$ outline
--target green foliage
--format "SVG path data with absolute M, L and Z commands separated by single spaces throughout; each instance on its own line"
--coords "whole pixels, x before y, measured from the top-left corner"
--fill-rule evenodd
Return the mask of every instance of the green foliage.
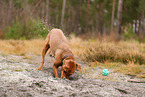
M 136 34 L 134 33 L 133 32 L 133 27 L 130 25 L 125 28 L 126 30 L 124 32 L 124 38 L 125 40 L 134 39 L 136 38 Z
M 135 20 L 140 19 L 140 11 L 142 10 L 139 10 L 141 5 L 139 3 L 143 0 L 124 0 L 123 3 L 124 5 L 123 6 L 122 19 L 122 24 L 125 25 L 129 23 L 132 23 L 134 19 Z
M 46 38 L 47 35 L 52 28 L 51 26 L 48 26 L 44 23 L 39 20 L 37 21 L 35 21 L 35 28 L 34 33 L 39 37 Z
M 41 37 L 45 38 L 47 36 L 48 32 L 49 31 L 51 27 L 46 26 L 44 22 L 43 24 L 40 20 L 31 19 L 27 19 L 27 20 L 23 22 L 23 23 L 17 20 L 15 20 L 17 21 L 12 23 L 12 26 L 9 27 L 4 30 L 5 33 L 6 31 L 5 38 L 8 39 L 29 39 L 37 37 Z
M 14 23 L 12 23 L 12 26 L 5 29 L 5 30 L 9 31 L 5 34 L 5 38 L 10 39 L 11 38 L 16 39 L 20 39 L 20 38 L 22 35 L 22 28 L 23 30 L 22 24 L 18 21 Z
M 18 8 L 22 8 L 23 4 L 22 5 L 23 1 L 24 0 L 14 0 L 13 3 L 14 1 L 14 6 Z

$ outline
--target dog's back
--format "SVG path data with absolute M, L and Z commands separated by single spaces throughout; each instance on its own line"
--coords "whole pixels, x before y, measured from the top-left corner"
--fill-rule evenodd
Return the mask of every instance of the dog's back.
M 50 34 L 49 38 L 50 36 L 49 40 L 50 38 L 49 42 L 50 48 L 53 54 L 55 55 L 56 50 L 59 49 L 70 49 L 68 45 L 68 42 L 62 31 L 59 29 L 53 29 L 48 33 Z

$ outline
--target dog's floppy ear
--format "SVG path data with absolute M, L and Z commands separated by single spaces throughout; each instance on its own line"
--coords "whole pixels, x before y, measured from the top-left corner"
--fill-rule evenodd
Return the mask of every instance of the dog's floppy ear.
M 80 64 L 76 63 L 76 69 L 80 71 L 81 72 L 82 72 Z

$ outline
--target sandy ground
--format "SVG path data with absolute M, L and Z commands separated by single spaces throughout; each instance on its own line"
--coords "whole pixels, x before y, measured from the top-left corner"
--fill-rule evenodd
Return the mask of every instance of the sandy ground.
M 96 76 L 100 76 L 101 74 L 102 69 L 101 67 L 97 67 L 92 69 L 89 69 L 86 74 L 80 74 L 77 70 L 70 78 L 70 80 L 62 79 L 58 79 L 54 78 L 53 69 L 52 71 L 53 58 L 49 57 L 49 55 L 47 55 L 45 59 L 45 63 L 42 71 L 35 70 L 38 66 L 39 68 L 39 64 L 41 61 L 41 56 L 35 55 L 29 57 L 10 55 L 0 55 L 0 97 L 118 97 L 122 96 L 125 97 L 144 97 L 145 95 L 145 83 L 136 83 L 128 82 L 128 80 L 132 79 L 136 79 L 129 76 L 119 74 L 115 73 L 111 73 L 108 77 L 109 77 L 116 80 L 110 80 L 110 81 L 99 79 L 99 77 L 93 77 Z M 83 62 L 79 61 L 77 62 L 81 64 L 83 71 L 87 66 L 87 64 Z M 60 77 L 61 66 L 59 69 L 59 75 Z M 108 71 L 112 71 L 111 69 Z

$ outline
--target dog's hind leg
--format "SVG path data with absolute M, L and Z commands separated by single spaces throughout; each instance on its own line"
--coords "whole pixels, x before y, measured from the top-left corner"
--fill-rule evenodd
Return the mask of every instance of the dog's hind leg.
M 37 67 L 37 70 L 42 70 L 42 69 L 44 62 L 45 55 L 49 48 L 50 48 L 49 41 L 50 35 L 48 34 L 46 38 L 46 41 L 42 51 L 42 60 L 40 65 L 38 69 Z

